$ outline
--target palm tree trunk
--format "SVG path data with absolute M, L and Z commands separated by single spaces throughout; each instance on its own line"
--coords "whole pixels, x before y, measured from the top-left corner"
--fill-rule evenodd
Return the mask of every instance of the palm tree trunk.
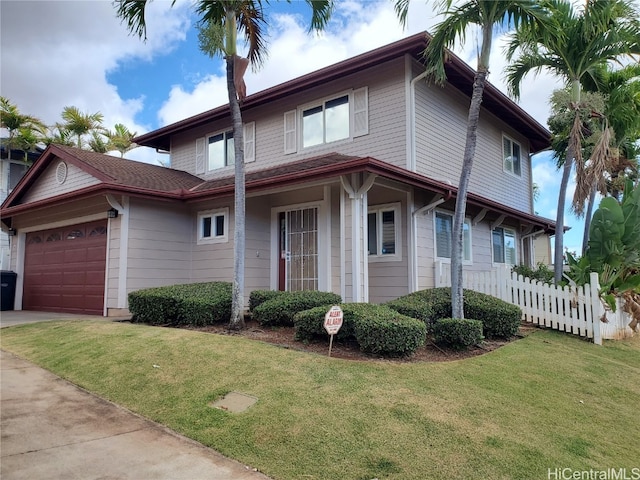
M 564 257 L 563 252 L 564 247 L 563 243 L 564 227 L 564 213 L 567 187 L 571 173 L 573 162 L 573 152 L 568 149 L 563 169 L 563 173 L 560 186 L 556 219 L 555 247 L 554 256 L 554 280 L 557 285 L 561 281 L 563 273 L 563 261 Z
M 232 309 L 229 329 L 238 330 L 245 327 L 244 314 L 245 227 L 245 177 L 243 127 L 241 113 L 234 81 L 234 55 L 228 55 L 226 59 L 227 69 L 227 84 L 230 108 L 233 123 L 235 166 L 235 171 L 234 248 L 234 275 L 232 293 Z
M 451 291 L 452 313 L 452 318 L 464 318 L 462 274 L 463 239 L 463 226 L 465 217 L 468 188 L 477 142 L 477 131 L 481 104 L 488 71 L 485 67 L 479 67 L 475 77 L 468 117 L 467 131 L 463 164 L 458 189 L 455 212 L 452 229 L 451 276 L 452 287 Z
M 580 138 L 572 138 L 575 136 L 579 136 L 579 132 L 572 128 L 565 160 L 563 168 L 563 174 L 560 186 L 556 219 L 555 247 L 554 256 L 554 280 L 556 285 L 562 280 L 564 263 L 564 214 L 567 188 L 571 173 L 574 157 L 581 158 L 580 144 L 581 146 Z M 571 102 L 572 106 L 575 110 L 575 116 L 579 115 L 578 109 L 581 97 L 581 85 L 579 79 L 574 79 L 571 83 Z
M 585 256 L 588 245 L 590 231 L 590 227 L 597 190 L 595 184 L 592 188 L 588 201 L 587 211 L 585 215 L 585 221 L 583 234 L 582 249 L 582 255 Z

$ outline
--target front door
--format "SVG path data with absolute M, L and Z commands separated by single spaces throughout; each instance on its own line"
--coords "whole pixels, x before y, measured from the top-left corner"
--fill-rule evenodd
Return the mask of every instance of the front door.
M 311 207 L 279 213 L 279 227 L 280 231 L 279 242 L 280 257 L 279 262 L 279 290 L 293 291 L 306 290 L 318 290 L 318 207 Z

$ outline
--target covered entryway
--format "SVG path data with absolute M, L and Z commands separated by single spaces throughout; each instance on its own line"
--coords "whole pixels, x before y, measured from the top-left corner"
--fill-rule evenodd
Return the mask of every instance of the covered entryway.
M 104 304 L 105 274 L 107 239 L 107 220 L 94 222 L 29 233 L 26 236 L 24 275 L 23 309 L 28 310 L 93 314 L 102 315 Z
M 279 213 L 280 236 L 279 245 L 280 252 L 279 271 L 279 290 L 293 291 L 308 290 L 318 290 L 318 207 L 303 208 Z

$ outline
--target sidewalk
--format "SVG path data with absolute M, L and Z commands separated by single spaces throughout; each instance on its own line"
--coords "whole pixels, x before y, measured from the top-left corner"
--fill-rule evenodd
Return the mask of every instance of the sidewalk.
M 5 480 L 75 479 L 82 480 L 133 479 L 140 480 L 268 480 L 268 478 L 195 442 L 80 389 L 45 370 L 4 351 L 0 351 L 1 376 L 0 399 L 0 479 Z

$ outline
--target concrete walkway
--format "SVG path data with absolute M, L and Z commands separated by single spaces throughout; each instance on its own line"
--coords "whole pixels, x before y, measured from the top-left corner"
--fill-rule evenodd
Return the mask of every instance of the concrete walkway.
M 87 392 L 38 367 L 7 352 L 0 351 L 1 378 L 0 383 L 0 479 L 5 480 L 73 479 L 90 480 L 134 479 L 139 480 L 268 480 L 268 478 L 239 463 L 226 458 L 212 450 Z

